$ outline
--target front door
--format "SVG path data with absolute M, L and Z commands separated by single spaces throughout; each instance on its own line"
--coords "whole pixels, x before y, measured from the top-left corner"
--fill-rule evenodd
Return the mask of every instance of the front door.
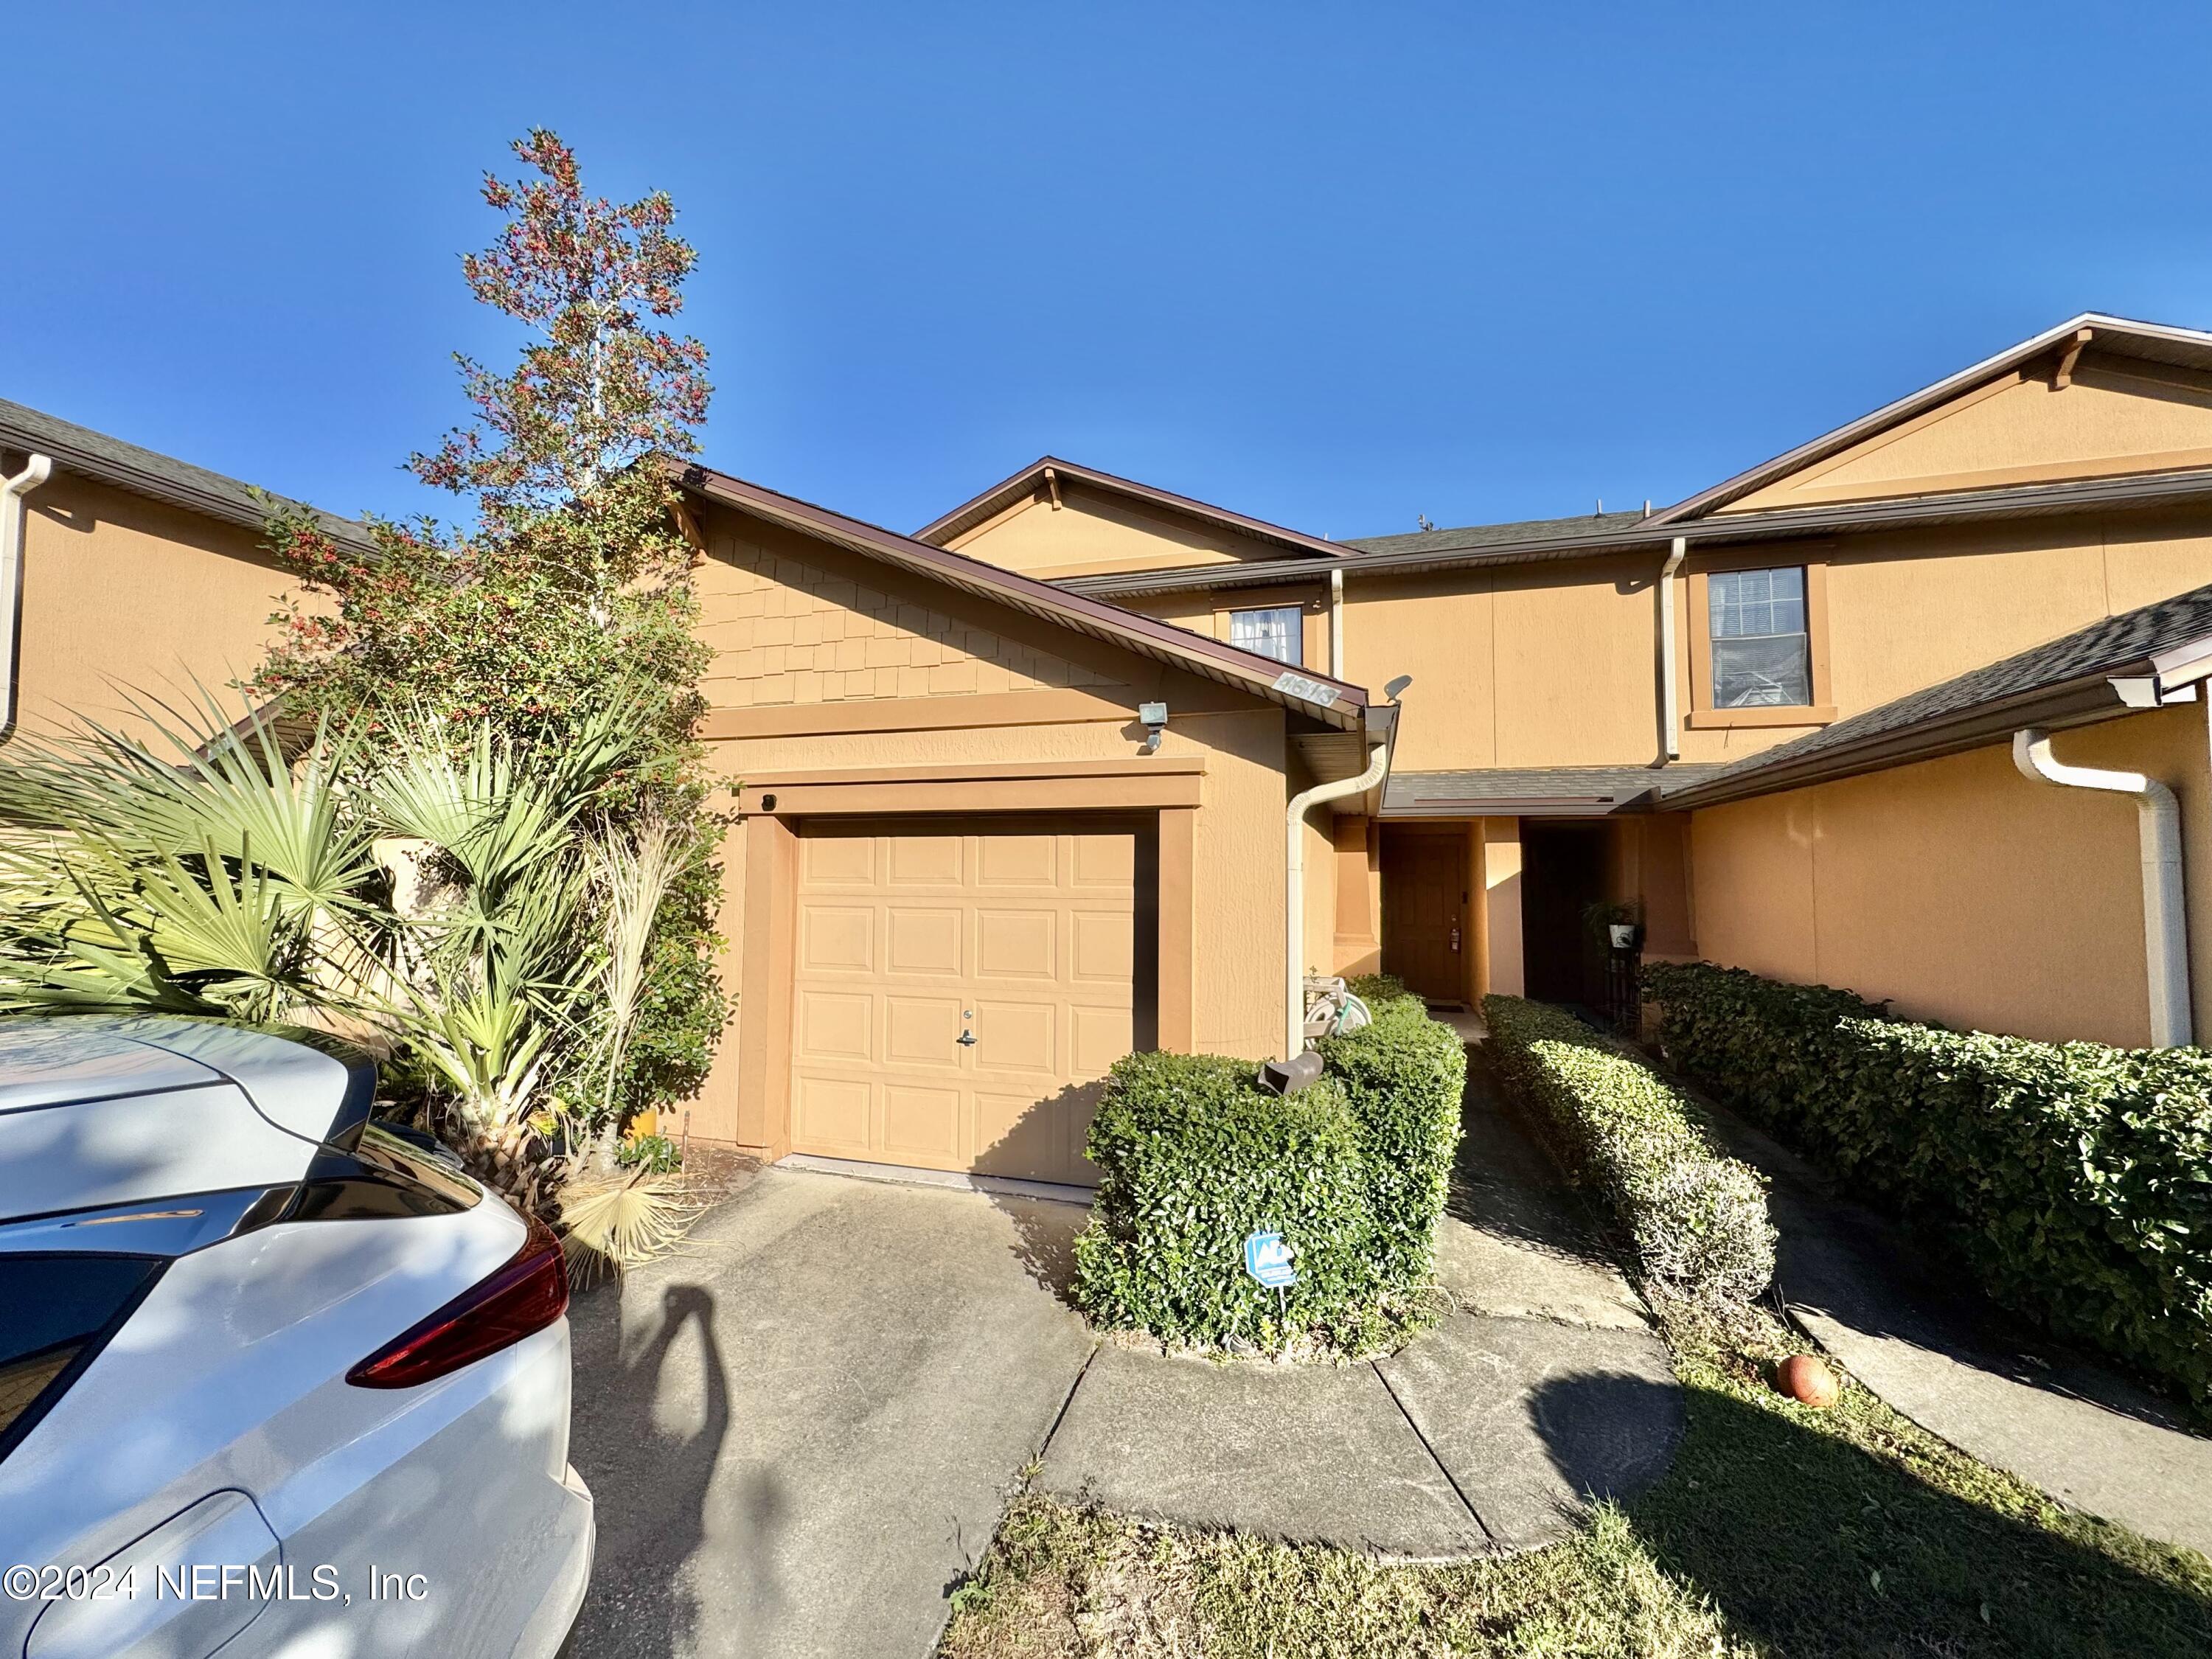
M 1464 825 L 1441 826 L 1385 824 L 1382 848 L 1382 961 L 1385 972 L 1399 977 L 1413 992 L 1435 1001 L 1461 1002 L 1468 995 L 1467 914 L 1468 893 L 1468 835 Z

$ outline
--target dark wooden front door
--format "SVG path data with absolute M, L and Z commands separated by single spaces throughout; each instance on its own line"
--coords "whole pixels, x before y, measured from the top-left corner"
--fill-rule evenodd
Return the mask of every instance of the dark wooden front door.
M 1458 1002 L 1467 996 L 1468 842 L 1465 826 L 1430 827 L 1384 825 L 1382 851 L 1382 960 L 1384 971 L 1402 979 L 1409 989 L 1432 1000 Z

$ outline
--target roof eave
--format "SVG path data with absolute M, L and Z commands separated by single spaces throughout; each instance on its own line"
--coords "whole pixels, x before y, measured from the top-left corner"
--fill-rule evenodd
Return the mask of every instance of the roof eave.
M 1688 811 L 1791 790 L 1990 746 L 2027 726 L 2055 730 L 2086 726 L 2142 711 L 2124 702 L 2115 681 L 2156 673 L 2152 659 L 2142 659 L 1912 726 L 1881 732 L 1790 762 L 1747 770 L 1735 778 L 1717 778 L 1663 793 L 1658 804 L 1665 811 Z
M 680 459 L 668 458 L 665 463 L 683 488 L 884 562 L 924 574 L 956 587 L 1278 704 L 1340 730 L 1360 731 L 1368 726 L 1369 696 L 1364 688 L 1328 677 L 1297 671 L 1180 628 L 834 512 Z

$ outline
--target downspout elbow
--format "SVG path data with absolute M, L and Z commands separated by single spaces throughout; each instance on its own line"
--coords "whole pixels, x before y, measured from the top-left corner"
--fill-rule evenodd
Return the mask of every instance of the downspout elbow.
M 1304 1048 L 1304 975 L 1300 963 L 1304 953 L 1304 833 L 1305 815 L 1313 806 L 1366 793 L 1382 782 L 1388 773 L 1389 751 L 1387 739 L 1371 743 L 1366 769 L 1355 776 L 1310 788 L 1291 798 L 1286 808 L 1285 972 L 1286 976 L 1285 1059 L 1294 1057 Z
M 2193 1042 L 2192 1016 L 2179 810 L 2173 791 L 2161 781 L 2137 773 L 2079 767 L 2060 762 L 2051 754 L 2050 734 L 2037 727 L 2015 732 L 2012 752 L 2016 768 L 2032 781 L 2123 795 L 2134 799 L 2137 807 L 2152 1047 L 2185 1047 Z

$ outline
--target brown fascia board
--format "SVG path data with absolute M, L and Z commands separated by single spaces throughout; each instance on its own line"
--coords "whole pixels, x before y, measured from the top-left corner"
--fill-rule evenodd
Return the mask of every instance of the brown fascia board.
M 2135 344 L 2154 361 L 2172 361 L 2179 352 L 2212 366 L 2212 334 L 2095 313 L 2084 313 L 1654 514 L 1647 522 L 1653 526 L 1674 526 L 1715 511 L 1772 481 L 1821 461 L 1893 425 L 1912 418 L 2001 374 L 2015 372 L 2040 356 L 2071 345 L 2080 330 L 2106 337 L 2126 356 L 2126 346 Z
M 2014 518 L 2047 517 L 2115 507 L 2141 508 L 2212 501 L 2212 467 L 2099 479 L 1888 498 L 1871 501 L 1742 514 L 1655 527 L 1652 520 L 1583 537 L 1537 538 L 1456 551 L 1448 549 L 1361 556 L 1342 565 L 1346 574 L 1399 574 L 1587 559 L 1627 552 L 1664 550 L 1677 536 L 1698 548 Z M 1282 572 L 1240 567 L 1201 567 L 1066 579 L 1055 584 L 1065 591 L 1096 594 L 1134 594 L 1267 584 L 1283 580 Z
M 1051 456 L 1045 456 L 915 532 L 915 539 L 940 545 L 970 530 L 1021 498 L 1035 492 L 1048 468 L 1060 478 L 1182 514 L 1261 539 L 1303 555 L 1341 561 L 1348 556 L 1346 550 L 1334 543 L 1199 501 Z
M 678 484 L 714 501 L 920 574 L 1267 700 L 1339 730 L 1360 731 L 1369 724 L 1369 695 L 1364 688 L 1316 673 L 1285 670 L 1282 664 L 1179 627 L 953 552 L 679 459 L 663 459 Z M 1322 702 L 1278 686 L 1285 678 L 1303 680 L 1332 695 Z
M 1656 804 L 1661 811 L 1689 811 L 1883 770 L 2008 741 L 2015 732 L 2028 726 L 2056 731 L 2089 725 L 2139 712 L 2122 702 L 2113 680 L 2154 672 L 2148 659 L 1952 714 L 1919 726 L 1899 728 L 1732 777 L 1717 778 L 1662 794 Z

